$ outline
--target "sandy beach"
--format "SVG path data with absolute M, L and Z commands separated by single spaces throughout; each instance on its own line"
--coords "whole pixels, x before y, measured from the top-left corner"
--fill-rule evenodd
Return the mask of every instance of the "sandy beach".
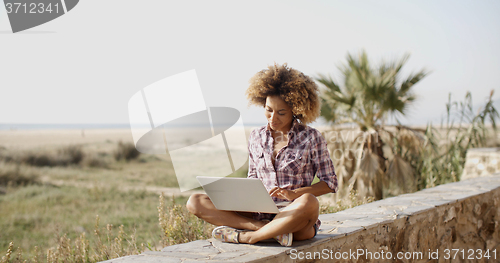
M 87 130 L 0 130 L 0 145 L 9 149 L 32 149 L 50 147 L 59 147 L 74 144 L 94 144 L 108 141 L 115 142 L 121 141 L 126 142 L 132 142 L 132 136 L 129 129 L 91 129 Z

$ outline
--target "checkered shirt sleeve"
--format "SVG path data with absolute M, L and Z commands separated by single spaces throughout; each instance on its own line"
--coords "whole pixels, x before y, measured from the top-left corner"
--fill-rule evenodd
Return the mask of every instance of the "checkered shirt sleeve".
M 312 148 L 311 159 L 312 165 L 314 172 L 320 181 L 323 181 L 327 183 L 332 192 L 337 192 L 338 188 L 338 184 L 337 177 L 335 173 L 333 163 L 330 157 L 327 147 L 326 141 L 319 131 L 316 131 L 316 134 L 314 138 L 314 142 L 312 144 Z

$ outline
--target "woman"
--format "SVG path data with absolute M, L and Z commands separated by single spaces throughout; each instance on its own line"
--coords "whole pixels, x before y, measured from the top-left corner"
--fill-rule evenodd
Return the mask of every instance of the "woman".
M 274 238 L 283 246 L 290 246 L 293 240 L 306 240 L 315 236 L 319 228 L 319 204 L 316 196 L 337 191 L 337 180 L 325 141 L 320 132 L 306 125 L 314 121 L 320 115 L 320 103 L 317 86 L 311 78 L 296 70 L 283 65 L 275 65 L 259 72 L 250 79 L 250 85 L 247 91 L 248 103 L 264 107 L 268 125 L 252 131 L 249 140 L 249 166 L 248 177 L 260 179 L 275 202 L 288 201 L 292 202 L 277 214 L 247 213 L 217 210 L 205 194 L 193 194 L 187 202 L 187 209 L 198 217 L 219 227 L 215 228 L 212 234 L 215 239 L 227 242 L 252 244 L 265 239 Z M 311 185 L 315 175 L 320 179 L 319 183 Z

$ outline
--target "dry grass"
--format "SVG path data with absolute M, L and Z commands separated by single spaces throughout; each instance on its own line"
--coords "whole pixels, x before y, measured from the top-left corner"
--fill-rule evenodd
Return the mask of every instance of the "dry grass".
M 108 223 L 105 229 L 99 226 L 99 217 L 96 217 L 96 223 L 94 233 L 96 240 L 92 245 L 85 232 L 81 233 L 73 242 L 66 234 L 56 237 L 57 242 L 55 246 L 46 250 L 46 253 L 41 253 L 38 247 L 35 247 L 32 256 L 27 256 L 23 253 L 23 249 L 19 247 L 14 252 L 14 242 L 10 242 L 6 255 L 2 258 L 1 263 L 13 262 L 17 263 L 26 262 L 45 262 L 49 263 L 68 262 L 97 262 L 124 256 L 129 255 L 140 254 L 145 248 L 144 244 L 138 245 L 134 234 L 128 235 L 125 233 L 123 224 L 118 229 L 118 234 L 115 227 Z
M 337 212 L 341 211 L 361 205 L 369 203 L 375 200 L 374 199 L 373 197 L 360 196 L 357 192 L 357 191 L 352 189 L 352 185 L 351 185 L 348 190 L 349 193 L 347 197 L 339 200 L 334 204 L 333 205 L 327 204 L 321 204 L 320 207 L 320 214 L 336 213 Z
M 161 243 L 166 246 L 203 239 L 207 239 L 211 237 L 211 233 L 213 229 L 213 225 L 207 223 L 201 220 L 189 212 L 184 205 L 177 204 L 173 202 L 171 207 L 165 212 L 164 206 L 165 198 L 162 193 L 160 196 L 160 205 L 158 206 L 159 218 L 159 223 L 163 233 Z
M 144 245 L 138 246 L 136 239 L 134 234 L 128 235 L 125 233 L 123 224 L 117 230 L 112 224 L 107 224 L 105 229 L 99 225 L 99 218 L 97 215 L 94 233 L 96 240 L 92 245 L 85 232 L 81 233 L 73 242 L 66 234 L 56 237 L 57 242 L 55 246 L 46 250 L 46 253 L 41 253 L 36 246 L 32 257 L 23 255 L 23 251 L 19 246 L 15 252 L 16 257 L 11 259 L 14 243 L 10 243 L 6 256 L 2 260 L 2 262 L 44 262 L 50 263 L 67 262 L 97 262 L 124 256 L 129 255 L 139 254 L 145 249 Z

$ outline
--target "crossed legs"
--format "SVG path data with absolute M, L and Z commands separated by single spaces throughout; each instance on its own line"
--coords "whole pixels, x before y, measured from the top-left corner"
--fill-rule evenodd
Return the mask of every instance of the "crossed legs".
M 207 195 L 203 194 L 193 194 L 189 199 L 186 206 L 191 213 L 211 224 L 218 226 L 229 226 L 234 228 L 252 230 L 247 232 L 241 232 L 239 238 L 239 242 L 252 244 L 262 240 L 268 239 L 278 235 L 289 233 L 293 233 L 294 240 L 305 240 L 314 237 L 315 232 L 314 225 L 316 223 L 319 213 L 319 203 L 315 196 L 311 194 L 304 194 L 296 199 L 279 213 L 276 216 L 271 222 L 258 221 L 237 212 L 217 210 Z

